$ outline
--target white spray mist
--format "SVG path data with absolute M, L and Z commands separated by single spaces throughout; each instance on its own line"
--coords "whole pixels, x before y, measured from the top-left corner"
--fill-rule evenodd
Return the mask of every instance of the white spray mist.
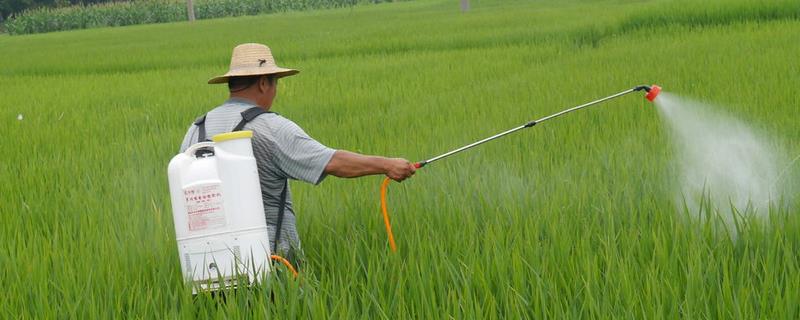
M 758 135 L 743 122 L 719 112 L 717 108 L 705 104 L 662 92 L 655 101 L 660 112 L 673 131 L 680 177 L 680 189 L 677 193 L 680 200 L 684 200 L 693 214 L 701 211 L 701 201 L 708 201 L 703 195 L 710 196 L 711 204 L 723 217 L 726 222 L 732 222 L 732 206 L 741 213 L 764 215 L 768 212 L 770 202 L 777 200 L 779 188 L 775 183 L 778 178 L 780 169 L 777 151 L 770 148 L 767 140 Z

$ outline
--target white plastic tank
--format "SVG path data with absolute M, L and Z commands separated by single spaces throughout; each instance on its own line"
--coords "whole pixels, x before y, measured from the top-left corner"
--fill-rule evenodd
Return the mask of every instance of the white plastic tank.
M 186 151 L 175 156 L 169 163 L 168 172 L 174 222 L 182 271 L 186 281 L 191 283 L 195 293 L 199 290 L 214 290 L 226 287 L 250 284 L 258 280 L 270 270 L 269 236 L 266 223 L 257 168 L 251 145 L 252 131 L 238 131 L 214 136 L 211 142 L 202 142 L 191 146 Z

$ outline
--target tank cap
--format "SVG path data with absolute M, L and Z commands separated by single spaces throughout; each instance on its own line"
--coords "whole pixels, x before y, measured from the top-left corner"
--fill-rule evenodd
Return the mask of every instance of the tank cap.
M 253 132 L 249 130 L 243 131 L 238 131 L 227 133 L 218 134 L 213 136 L 212 139 L 213 142 L 217 143 L 230 140 L 246 138 L 252 138 Z

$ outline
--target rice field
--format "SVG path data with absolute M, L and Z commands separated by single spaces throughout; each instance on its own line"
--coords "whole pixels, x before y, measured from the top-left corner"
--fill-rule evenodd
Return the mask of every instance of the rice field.
M 657 83 L 670 93 L 712 103 L 771 138 L 772 146 L 791 156 L 800 155 L 800 75 L 800 6 L 794 1 L 473 1 L 470 12 L 460 12 L 457 1 L 424 0 L 340 9 L 21 36 L 0 36 L 0 130 L 5 159 L 0 162 L 0 265 L 4 296 L 0 301 L 0 318 L 358 318 L 362 319 L 629 318 L 797 319 L 800 315 L 800 221 L 798 217 L 800 165 L 787 168 L 785 195 L 769 212 L 741 215 L 731 227 L 712 210 L 690 212 L 674 198 L 678 174 L 669 133 L 652 104 L 634 94 L 552 121 L 423 168 L 411 180 L 390 186 L 389 199 L 398 252 L 390 253 L 379 209 L 379 177 L 328 179 L 318 186 L 291 183 L 306 260 L 298 280 L 276 277 L 263 287 L 240 291 L 221 304 L 207 295 L 194 299 L 182 280 L 169 201 L 166 168 L 191 121 L 227 98 L 226 87 L 206 85 L 206 79 L 226 71 L 232 47 L 245 41 L 269 44 L 279 64 L 302 70 L 299 75 L 281 81 L 274 110 L 297 122 L 314 138 L 334 148 L 419 161 L 537 118 L 642 84 Z

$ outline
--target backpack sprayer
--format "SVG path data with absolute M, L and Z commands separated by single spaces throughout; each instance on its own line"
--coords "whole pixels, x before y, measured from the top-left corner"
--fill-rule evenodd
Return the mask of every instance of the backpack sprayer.
M 242 112 L 242 120 L 231 132 L 214 135 L 210 141 L 205 140 L 205 115 L 194 122 L 198 127 L 198 142 L 172 158 L 168 167 L 169 183 L 175 228 L 182 273 L 186 282 L 192 284 L 193 293 L 232 288 L 257 282 L 271 270 L 270 260 L 281 262 L 297 277 L 297 272 L 289 262 L 276 254 L 286 188 L 282 193 L 281 207 L 272 249 L 269 245 L 270 234 L 267 227 L 257 166 L 251 143 L 253 131 L 243 130 L 244 125 L 266 111 L 255 107 Z
M 590 102 L 571 108 L 562 111 L 537 120 L 530 121 L 525 124 L 472 143 L 426 160 L 415 163 L 414 166 L 419 169 L 434 162 L 485 143 L 524 129 L 532 127 L 540 123 L 560 116 L 575 111 L 612 99 L 637 91 L 646 91 L 646 99 L 653 102 L 662 89 L 656 85 L 649 86 L 641 85 L 591 102 Z M 381 186 L 381 208 L 388 236 L 390 246 L 392 251 L 397 251 L 396 246 L 392 231 L 387 208 L 386 195 L 388 186 L 391 181 L 389 178 L 385 178 Z

